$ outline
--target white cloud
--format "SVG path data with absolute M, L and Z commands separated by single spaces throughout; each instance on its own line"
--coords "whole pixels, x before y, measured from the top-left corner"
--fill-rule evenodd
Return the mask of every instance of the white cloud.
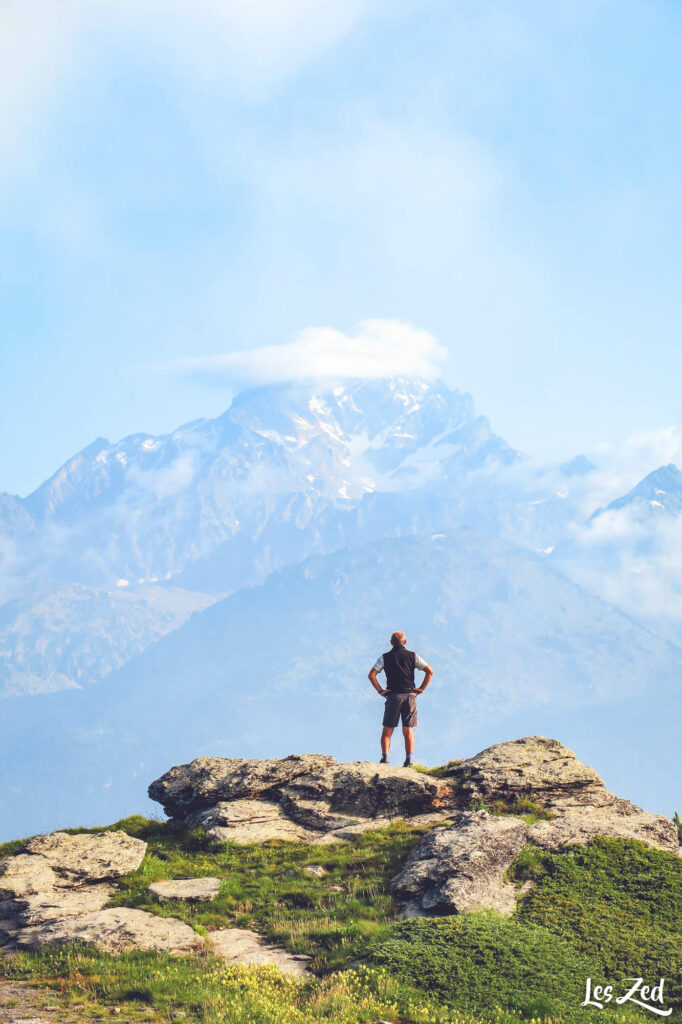
M 361 322 L 354 334 L 348 335 L 331 327 L 310 327 L 304 330 L 291 342 L 235 352 L 217 356 L 180 359 L 161 364 L 161 369 L 208 383 L 261 384 L 290 380 L 305 380 L 334 377 L 369 378 L 404 376 L 427 378 L 435 378 L 447 355 L 445 348 L 429 333 L 397 320 L 372 319 Z
M 191 452 L 180 456 L 168 465 L 155 469 L 142 470 L 138 466 L 132 465 L 128 472 L 128 478 L 143 490 L 153 493 L 159 501 L 172 496 L 187 488 L 195 477 L 197 467 L 195 454 Z

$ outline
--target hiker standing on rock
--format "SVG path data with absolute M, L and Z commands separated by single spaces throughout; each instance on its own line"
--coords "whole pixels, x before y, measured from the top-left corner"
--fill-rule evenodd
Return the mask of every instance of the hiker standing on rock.
M 390 636 L 391 650 L 378 658 L 368 675 L 372 685 L 379 695 L 386 698 L 381 739 L 382 754 L 380 763 L 387 763 L 393 729 L 402 721 L 406 757 L 404 763 L 404 767 L 411 766 L 414 747 L 413 729 L 417 724 L 417 695 L 423 693 L 433 677 L 433 670 L 419 655 L 406 649 L 406 636 L 400 631 L 396 631 Z M 415 687 L 414 676 L 416 670 L 422 671 L 426 674 L 420 687 Z M 382 688 L 376 675 L 383 670 L 386 675 L 386 689 Z

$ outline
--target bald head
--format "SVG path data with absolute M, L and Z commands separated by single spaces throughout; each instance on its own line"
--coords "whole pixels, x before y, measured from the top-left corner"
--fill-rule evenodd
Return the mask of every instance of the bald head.
M 400 631 L 396 631 L 391 634 L 390 641 L 392 647 L 398 647 L 406 645 L 406 638 L 404 633 Z

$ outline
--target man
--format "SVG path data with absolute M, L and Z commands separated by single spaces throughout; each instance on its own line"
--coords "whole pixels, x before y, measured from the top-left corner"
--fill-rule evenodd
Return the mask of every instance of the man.
M 411 765 L 414 746 L 413 728 L 417 725 L 417 695 L 422 694 L 429 684 L 433 675 L 432 669 L 419 655 L 406 649 L 406 638 L 403 632 L 397 631 L 390 636 L 391 650 L 379 657 L 370 671 L 368 676 L 373 687 L 386 700 L 381 738 L 381 763 L 387 764 L 392 734 L 400 719 L 402 722 L 405 750 L 404 768 Z M 414 676 L 416 670 L 422 671 L 426 674 L 420 687 L 415 687 Z M 381 687 L 376 675 L 383 670 L 385 672 L 387 684 L 385 689 Z

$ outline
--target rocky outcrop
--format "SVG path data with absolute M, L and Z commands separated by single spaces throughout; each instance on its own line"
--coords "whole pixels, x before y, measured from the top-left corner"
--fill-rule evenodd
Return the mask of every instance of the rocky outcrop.
M 571 809 L 558 813 L 553 821 L 538 821 L 529 828 L 529 837 L 536 845 L 552 851 L 558 851 L 562 847 L 577 843 L 585 844 L 598 836 L 605 836 L 613 838 L 639 840 L 650 846 L 674 853 L 678 853 L 679 841 L 673 822 L 662 815 L 651 814 L 624 800 L 617 800 L 614 804 L 600 807 L 584 806 L 578 809 Z
M 285 758 L 257 761 L 234 759 L 200 758 L 186 765 L 176 766 L 149 787 L 149 797 L 162 803 L 166 811 L 192 827 L 200 826 L 216 838 L 241 843 L 251 843 L 271 839 L 285 839 L 316 843 L 344 841 L 368 829 L 384 827 L 398 817 L 419 824 L 444 819 L 453 805 L 450 785 L 427 775 L 408 769 L 365 762 L 339 764 L 328 755 L 296 755 Z
M 435 829 L 427 833 L 391 885 L 393 895 L 400 905 L 404 916 L 410 917 L 427 914 L 451 914 L 491 908 L 510 914 L 514 908 L 516 892 L 514 886 L 504 880 L 505 871 L 528 841 L 528 826 L 516 817 L 493 816 L 482 810 L 477 812 L 461 812 L 455 815 L 450 826 Z
M 554 813 L 554 820 L 537 822 L 529 829 L 529 838 L 539 846 L 553 850 L 572 843 L 584 843 L 599 835 L 640 840 L 651 846 L 677 853 L 680 841 L 674 823 L 663 815 L 652 814 L 608 791 L 596 771 L 578 760 L 573 752 L 556 740 L 540 736 L 532 736 L 494 745 L 450 768 L 447 778 L 456 789 L 460 805 L 470 805 L 472 800 L 482 800 L 491 807 L 499 800 L 512 812 L 519 799 L 529 798 L 537 805 Z
M 527 841 L 552 852 L 576 843 L 586 843 L 598 836 L 640 840 L 646 844 L 676 854 L 680 843 L 673 821 L 663 816 L 648 813 L 609 792 L 596 772 L 579 761 L 572 752 L 555 740 L 535 736 L 492 746 L 468 760 L 453 766 L 448 774 L 460 803 L 479 801 L 512 812 L 524 797 L 553 813 L 551 820 L 541 820 L 526 824 L 518 812 L 492 816 L 486 810 L 456 814 L 450 825 L 435 828 L 424 837 L 392 884 L 392 892 L 404 916 L 466 912 L 477 907 L 492 907 L 506 914 L 514 911 L 516 890 L 505 879 L 505 872 Z
M 10 956 L 20 950 L 32 950 L 79 941 L 93 945 L 104 951 L 116 953 L 135 948 L 185 954 L 196 953 L 206 948 L 207 940 L 177 918 L 157 915 L 131 908 L 106 906 L 115 891 L 115 880 L 140 867 L 147 844 L 120 831 L 75 835 L 55 833 L 29 840 L 17 854 L 0 861 L 0 956 Z M 211 933 L 208 944 L 213 952 L 232 963 L 249 964 L 274 964 L 286 973 L 301 975 L 305 973 L 309 957 L 297 956 L 270 946 L 257 933 L 241 929 L 222 929 Z M 158 881 L 147 888 L 160 900 L 210 901 L 219 893 L 220 879 L 216 876 Z
M 222 840 L 246 844 L 278 839 L 324 844 L 350 840 L 369 829 L 380 829 L 399 818 L 414 826 L 432 825 L 390 886 L 402 915 L 464 913 L 480 907 L 511 913 L 517 893 L 505 877 L 508 868 L 528 841 L 552 851 L 601 836 L 635 839 L 671 853 L 678 853 L 678 832 L 672 820 L 647 812 L 608 791 L 597 773 L 556 740 L 533 736 L 495 745 L 465 761 L 453 763 L 444 777 L 368 762 L 338 763 L 328 755 L 301 755 L 258 761 L 233 758 L 203 758 L 173 768 L 149 787 L 150 796 L 162 803 L 167 813 Z M 186 953 L 204 948 L 205 940 L 181 920 L 108 905 L 117 879 L 139 867 L 147 844 L 120 831 L 79 834 L 54 833 L 27 841 L 17 854 L 0 861 L 0 954 L 81 940 L 111 951 L 140 948 Z M 298 974 L 305 970 L 304 960 L 272 949 L 256 933 L 223 928 L 209 937 L 219 954 L 240 963 L 275 963 Z M 148 887 L 157 899 L 210 900 L 217 895 L 221 882 L 217 877 L 158 881 Z M 551 813 L 540 820 L 524 819 L 529 799 Z M 322 865 L 310 865 L 302 870 L 321 878 L 326 871 Z
M 414 825 L 439 823 L 478 801 L 512 812 L 520 799 L 528 798 L 556 815 L 553 821 L 540 822 L 530 829 L 529 839 L 551 850 L 573 842 L 585 842 L 597 835 L 639 839 L 650 845 L 676 853 L 678 842 L 677 833 L 671 819 L 648 813 L 609 792 L 598 774 L 559 742 L 539 735 L 494 745 L 469 759 L 453 764 L 444 779 L 407 769 L 365 762 L 339 763 L 327 755 L 299 755 L 262 761 L 230 758 L 200 758 L 188 764 L 175 767 L 149 786 L 149 796 L 163 804 L 166 812 L 194 827 L 199 826 L 218 839 L 247 844 L 276 838 L 323 844 L 349 840 L 368 829 L 382 828 L 399 817 Z
M 165 775 L 151 783 L 148 789 L 149 797 L 163 805 L 165 813 L 172 817 L 183 818 L 192 811 L 211 807 L 222 801 L 242 800 L 257 797 L 263 800 L 300 775 L 312 775 L 336 763 L 334 758 L 328 755 L 291 755 L 283 759 L 251 760 L 236 758 L 201 757 L 189 764 L 173 767 Z
M 122 832 L 70 835 L 61 831 L 29 840 L 18 855 L 0 861 L 0 900 L 17 899 L 27 896 L 57 892 L 64 889 L 96 885 L 122 876 L 139 867 L 146 850 L 146 843 Z
M 467 803 L 479 799 L 488 803 L 498 799 L 512 804 L 522 797 L 530 797 L 538 804 L 549 809 L 588 805 L 597 806 L 607 805 L 619 799 L 607 791 L 598 773 L 578 760 L 573 752 L 556 740 L 540 736 L 531 736 L 496 744 L 482 751 L 473 757 L 452 766 L 447 776 L 457 788 L 462 800 Z
M 140 867 L 147 844 L 122 832 L 71 835 L 58 832 L 29 840 L 18 854 L 0 861 L 0 945 L 5 953 L 26 949 L 31 950 L 80 940 L 112 952 L 130 948 L 154 949 L 182 953 L 199 949 L 205 941 L 192 928 L 173 918 L 161 918 L 145 912 L 126 908 L 104 908 L 113 894 L 115 880 Z

